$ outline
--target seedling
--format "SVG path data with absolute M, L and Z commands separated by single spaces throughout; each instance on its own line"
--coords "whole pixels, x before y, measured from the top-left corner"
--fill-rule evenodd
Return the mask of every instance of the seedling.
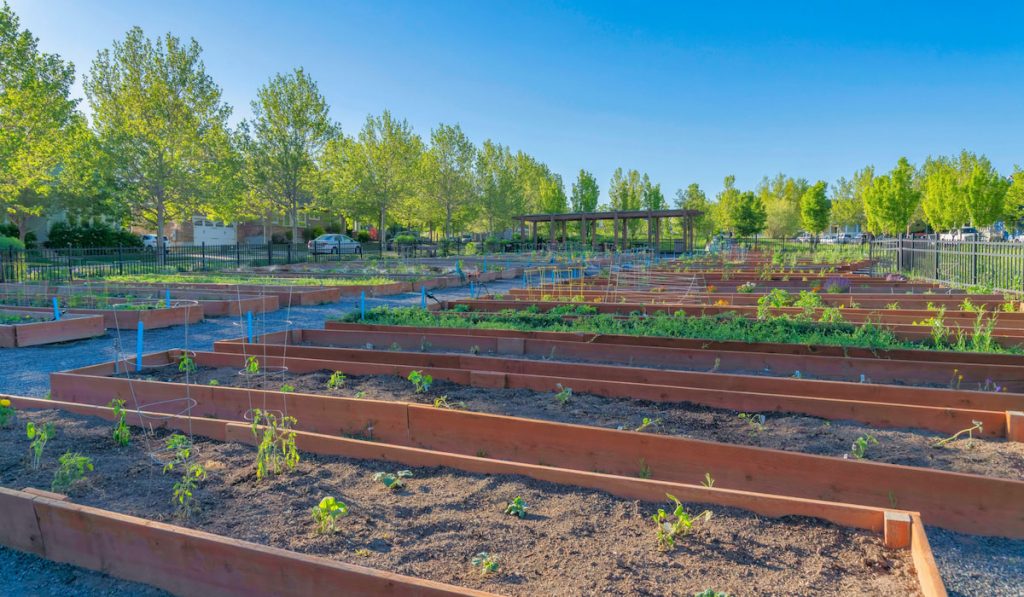
M 108 406 L 112 409 L 116 419 L 112 434 L 114 443 L 123 447 L 129 444 L 131 435 L 130 430 L 126 423 L 125 401 L 121 399 L 115 399 L 110 402 Z
M 650 479 L 652 475 L 651 469 L 644 459 L 640 459 L 639 463 L 640 465 L 640 469 L 638 475 L 639 478 L 646 479 Z
M 481 552 L 472 558 L 471 562 L 473 566 L 477 568 L 482 576 L 486 576 L 497 572 L 499 568 L 499 564 L 496 558 L 487 552 Z
M 289 393 L 295 391 L 295 387 L 293 385 L 287 384 L 283 384 L 280 389 L 281 392 Z
M 26 434 L 29 440 L 31 440 L 30 449 L 32 455 L 31 462 L 31 467 L 37 470 L 40 466 L 42 453 L 47 442 L 55 436 L 55 429 L 53 423 L 46 423 L 40 426 L 35 425 L 32 421 L 26 423 Z
M 408 470 L 401 470 L 394 473 L 383 472 L 379 472 L 374 475 L 373 479 L 384 484 L 386 488 L 393 491 L 403 488 L 405 485 L 404 479 L 414 476 L 412 472 Z
M 196 463 L 192 463 L 185 466 L 182 478 L 173 485 L 172 501 L 175 505 L 178 515 L 183 518 L 187 519 L 191 517 L 197 509 L 195 502 L 194 493 L 198 486 L 200 481 L 205 480 L 207 475 L 206 469 L 200 464 Z
M 677 537 L 685 536 L 691 533 L 695 524 L 701 521 L 708 522 L 713 514 L 708 509 L 695 516 L 690 515 L 679 500 L 670 494 L 665 495 L 675 503 L 675 508 L 671 515 L 659 507 L 657 514 L 653 515 L 652 520 L 657 524 L 657 536 L 659 547 L 664 551 L 670 551 L 674 549 Z M 674 521 L 669 520 L 674 517 Z
M 407 379 L 413 384 L 416 393 L 424 393 L 428 391 L 432 385 L 433 381 L 432 375 L 424 374 L 419 370 L 415 370 L 410 373 Z
M 252 433 L 259 441 L 257 452 L 256 467 L 257 481 L 266 476 L 279 474 L 283 470 L 294 470 L 300 459 L 295 443 L 296 434 L 293 427 L 298 421 L 293 417 L 283 415 L 280 419 L 274 414 L 255 409 L 251 426 Z M 259 427 L 261 421 L 264 422 L 261 434 Z
M 444 395 L 434 399 L 433 406 L 436 408 L 452 409 L 459 408 L 466 408 L 466 403 L 461 401 L 455 402 L 450 402 L 447 395 Z
M 213 386 L 219 386 L 220 384 L 220 382 L 216 379 L 211 379 L 210 381 L 209 379 L 208 385 Z
M 59 458 L 59 466 L 55 473 L 54 478 L 51 484 L 51 490 L 60 493 L 64 493 L 77 481 L 84 478 L 86 473 L 94 470 L 94 466 L 91 459 L 76 452 L 75 453 L 67 452 Z
M 528 507 L 526 503 L 521 496 L 517 496 L 507 504 L 505 511 L 505 515 L 517 516 L 521 519 L 525 518 Z
M 179 360 L 178 368 L 179 372 L 188 374 L 196 371 L 197 367 L 193 359 L 186 354 L 182 354 Z
M 957 432 L 948 438 L 940 439 L 933 443 L 933 447 L 937 448 L 942 447 L 947 444 L 954 441 L 964 434 L 967 434 L 969 439 L 973 439 L 973 432 L 977 430 L 980 434 L 983 430 L 982 422 L 977 420 L 972 420 L 972 426 Z
M 15 410 L 10 400 L 5 398 L 0 398 L 0 427 L 6 427 L 13 419 L 15 415 Z
M 354 397 L 358 399 L 361 399 L 365 397 L 365 391 L 357 391 Z
M 192 443 L 191 439 L 181 434 L 175 433 L 168 437 L 165 443 L 165 449 L 173 454 L 171 460 L 166 463 L 163 469 L 164 474 L 173 470 L 175 466 L 186 464 L 191 455 L 192 447 Z
M 653 426 L 655 427 L 661 424 L 661 419 L 651 419 L 647 417 L 644 417 L 641 424 L 634 430 L 637 432 L 641 432 L 648 428 Z
M 314 522 L 317 526 L 317 530 L 320 534 L 324 534 L 336 531 L 336 523 L 337 519 L 348 515 L 349 510 L 347 504 L 337 501 L 333 496 L 327 496 L 322 499 L 317 506 L 312 509 L 312 517 Z
M 765 426 L 766 418 L 763 414 L 757 414 L 739 413 L 738 418 L 746 422 L 748 426 L 748 430 L 752 435 L 763 431 Z
M 855 439 L 851 447 L 851 454 L 857 459 L 862 459 L 866 457 L 869 446 L 878 444 L 878 440 L 870 434 L 866 434 Z
M 700 592 L 694 593 L 694 597 L 731 597 L 728 593 L 716 591 L 716 590 L 710 588 Z
M 707 488 L 713 488 L 715 481 L 709 472 L 705 472 L 705 477 L 701 484 Z
M 247 358 L 245 368 L 245 372 L 251 375 L 259 374 L 260 370 L 260 365 L 258 360 L 255 357 L 251 356 Z
M 335 371 L 330 377 L 327 384 L 327 388 L 331 390 L 335 390 L 340 388 L 344 386 L 346 382 L 346 376 L 343 372 L 339 371 Z
M 561 406 L 566 406 L 572 397 L 573 393 L 572 388 L 559 383 L 555 385 L 559 390 L 554 396 Z
M 371 551 L 369 549 L 365 548 L 357 548 L 354 553 L 359 556 L 364 557 L 368 557 L 371 555 Z

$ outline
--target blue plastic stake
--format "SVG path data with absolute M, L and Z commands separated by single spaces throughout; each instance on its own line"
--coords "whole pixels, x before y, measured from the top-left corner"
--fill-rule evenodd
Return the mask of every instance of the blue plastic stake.
M 360 295 L 360 308 L 361 320 L 365 320 L 366 310 L 366 295 L 364 290 Z
M 142 370 L 143 362 L 143 348 L 144 324 L 142 320 L 138 321 L 137 336 L 136 365 L 136 371 L 139 372 Z
M 55 321 L 61 319 L 60 313 L 59 304 L 57 297 L 53 297 L 52 300 L 54 316 Z
M 165 304 L 166 308 L 170 308 L 171 306 L 171 294 L 169 289 L 166 290 L 165 299 Z
M 523 288 L 528 288 L 527 272 L 524 269 L 523 274 Z
M 251 310 L 246 313 L 247 335 L 248 343 L 253 343 L 253 314 Z
M 487 259 L 488 258 L 484 257 L 482 267 L 482 273 L 487 273 L 488 269 L 487 268 Z
M 426 309 L 427 307 L 425 286 L 421 286 L 421 308 Z
M 470 298 L 476 298 L 475 293 L 475 289 L 474 282 L 470 280 L 469 288 L 470 294 Z

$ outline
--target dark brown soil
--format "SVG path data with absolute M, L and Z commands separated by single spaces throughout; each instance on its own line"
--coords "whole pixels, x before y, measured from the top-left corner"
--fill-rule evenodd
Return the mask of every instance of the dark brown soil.
M 626 500 L 600 492 L 546 483 L 514 476 L 468 474 L 445 468 L 414 469 L 405 489 L 393 493 L 371 478 L 375 472 L 399 468 L 392 464 L 304 454 L 296 471 L 257 483 L 253 469 L 254 447 L 195 439 L 198 457 L 210 474 L 195 496 L 203 509 L 191 520 L 176 519 L 170 497 L 175 475 L 164 475 L 148 453 L 148 443 L 136 428 L 131 446 L 118 449 L 111 440 L 109 422 L 52 411 L 20 413 L 16 425 L 0 430 L 0 484 L 10 487 L 49 487 L 58 455 L 72 449 L 92 458 L 96 470 L 69 491 L 74 501 L 156 520 L 171 522 L 241 539 L 444 582 L 512 595 L 689 594 L 709 588 L 736 594 L 789 595 L 918 594 L 908 551 L 885 551 L 877 536 L 805 518 L 766 519 L 743 511 L 710 505 L 714 517 L 668 553 L 658 550 L 651 516 L 660 505 Z M 25 419 L 54 422 L 59 432 L 46 448 L 40 471 L 28 469 Z M 348 504 L 351 515 L 340 520 L 338 533 L 317 535 L 309 509 L 328 494 Z M 489 551 L 500 563 L 499 573 L 484 577 L 470 565 L 471 558 L 480 551 Z M 529 515 L 523 520 L 503 514 L 506 501 L 521 495 L 529 505 Z M 703 506 L 688 504 L 690 511 L 699 512 Z
M 873 461 L 1014 479 L 1024 479 L 1024 443 L 987 439 L 958 439 L 940 448 L 932 447 L 939 435 L 935 432 L 907 429 L 881 429 L 850 421 L 832 421 L 796 414 L 764 413 L 766 420 L 761 430 L 739 418 L 737 412 L 683 403 L 665 403 L 575 394 L 564 407 L 554 397 L 555 392 L 539 393 L 531 390 L 478 388 L 437 380 L 426 394 L 415 394 L 411 382 L 394 376 L 351 376 L 342 389 L 330 390 L 326 386 L 331 373 L 326 371 L 299 375 L 286 373 L 253 380 L 239 375 L 235 369 L 200 369 L 190 380 L 204 385 L 214 378 L 224 385 L 278 390 L 284 383 L 293 386 L 297 392 L 432 404 L 435 398 L 445 395 L 451 405 L 471 411 L 635 431 L 646 417 L 656 422 L 645 431 L 699 439 L 847 458 L 854 439 L 871 434 L 879 443 L 869 447 L 866 458 Z M 170 368 L 154 373 L 154 379 L 183 382 L 185 376 Z

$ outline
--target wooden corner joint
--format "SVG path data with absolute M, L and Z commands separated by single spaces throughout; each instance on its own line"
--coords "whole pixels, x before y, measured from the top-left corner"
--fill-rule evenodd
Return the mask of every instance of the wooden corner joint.
M 1024 442 L 1024 411 L 1006 411 L 1007 425 L 1007 441 Z
M 892 511 L 885 511 L 884 516 L 884 544 L 886 548 L 893 549 L 906 549 L 910 548 L 911 542 L 911 537 L 912 519 L 909 513 Z

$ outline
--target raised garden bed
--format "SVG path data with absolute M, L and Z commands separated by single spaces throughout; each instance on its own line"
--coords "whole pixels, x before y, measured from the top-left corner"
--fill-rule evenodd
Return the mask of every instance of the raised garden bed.
M 163 302 L 149 302 L 145 305 L 125 305 L 120 307 L 116 305 L 109 305 L 109 308 L 74 308 L 64 309 L 65 313 L 73 315 L 101 315 L 104 327 L 116 329 L 136 329 L 140 320 L 148 330 L 180 325 L 197 323 L 203 319 L 203 309 L 193 301 L 172 301 L 171 307 L 162 306 Z M 19 310 L 44 314 L 52 312 L 52 307 L 19 307 Z
M 0 309 L 0 347 L 7 348 L 33 346 L 85 339 L 103 335 L 105 331 L 103 318 L 95 315 L 81 315 L 69 314 L 56 321 L 53 317 L 52 310 L 48 313 L 29 310 Z
M 610 430 L 420 406 L 220 386 L 189 385 L 113 377 L 113 363 L 50 375 L 55 399 L 101 405 L 114 396 L 145 395 L 147 404 L 188 395 L 198 402 L 195 413 L 239 421 L 249 409 L 262 405 L 280 410 L 285 397 L 305 428 L 322 433 L 364 434 L 372 427 L 373 438 L 460 453 L 473 453 L 482 450 L 493 457 L 521 462 L 539 462 L 585 470 L 597 469 L 623 475 L 635 475 L 647 465 L 655 478 L 693 484 L 707 472 L 724 479 L 722 486 L 742 490 L 887 507 L 895 503 L 921 511 L 932 524 L 966 532 L 1017 537 L 1024 536 L 1024 517 L 1018 505 L 1024 497 L 1024 482 L 877 463 L 861 460 L 827 457 L 643 433 Z M 292 374 L 339 370 L 352 375 L 378 374 L 406 376 L 419 367 L 370 363 L 266 357 L 262 364 L 269 369 L 284 366 Z M 436 378 L 493 388 L 520 377 L 481 371 L 422 368 Z M 242 354 L 195 353 L 195 361 L 200 367 L 241 369 L 247 361 Z M 538 376 L 542 400 L 551 401 L 556 382 Z M 177 363 L 176 354 L 162 353 L 147 356 L 147 364 Z M 159 378 L 173 378 L 172 368 L 161 367 L 148 373 Z M 569 385 L 578 381 L 558 378 Z M 625 415 L 617 423 L 628 422 Z M 952 504 L 949 495 L 958 496 Z
M 732 592 L 785 590 L 796 593 L 839 594 L 884 592 L 943 595 L 919 520 L 901 529 L 893 512 L 890 540 L 899 538 L 908 551 L 885 550 L 878 535 L 799 517 L 767 519 L 715 503 L 705 506 L 715 512 L 710 521 L 668 553 L 659 551 L 649 516 L 660 504 L 626 500 L 604 492 L 549 483 L 503 470 L 502 463 L 482 458 L 461 458 L 351 440 L 318 438 L 299 433 L 300 449 L 315 445 L 394 454 L 404 466 L 408 459 L 457 463 L 454 469 L 428 464 L 415 467 L 403 490 L 390 492 L 371 477 L 396 463 L 304 454 L 297 470 L 258 482 L 253 473 L 254 449 L 243 444 L 196 440 L 197 460 L 207 463 L 208 477 L 194 496 L 203 507 L 186 525 L 270 546 L 261 563 L 274 566 L 273 554 L 292 562 L 280 548 L 313 556 L 306 563 L 347 567 L 351 575 L 367 566 L 466 587 L 510 594 L 577 593 L 696 592 L 711 587 Z M 174 480 L 161 474 L 140 441 L 119 449 L 109 440 L 109 424 L 86 418 L 40 411 L 29 416 L 61 425 L 51 453 L 73 448 L 93 455 L 96 471 L 71 489 L 72 499 L 88 508 L 37 497 L 31 502 L 43 526 L 81 517 L 53 515 L 48 509 L 68 509 L 103 516 L 95 507 L 178 523 L 167 497 Z M 338 520 L 340 532 L 322 536 L 315 531 L 308 512 L 321 494 L 336 495 L 350 506 L 349 516 Z M 27 473 L 10 453 L 1 478 L 4 484 L 47 485 L 53 471 Z M 886 527 L 884 512 L 834 504 L 836 512 Z M 501 563 L 497 573 L 483 576 L 468 561 L 482 549 L 494 554 Z M 226 439 L 249 431 L 245 425 L 192 421 L 214 435 L 219 424 Z M 513 496 L 522 496 L 530 507 L 524 520 L 504 515 L 504 507 Z M 124 559 L 142 560 L 127 545 L 105 562 L 116 570 L 126 570 Z M 156 547 L 146 539 L 168 533 L 167 525 L 156 524 L 127 543 Z M 623 480 L 656 494 L 672 487 L 652 481 Z M 321 578 L 303 579 L 290 593 L 324 587 Z M 125 474 L 138 475 L 149 469 L 146 482 L 123 484 Z M 235 570 L 248 568 L 251 560 L 242 553 Z M 216 542 L 217 536 L 188 531 L 195 538 Z M 495 468 L 490 476 L 463 470 L 473 468 Z M 572 554 L 573 566 L 550 554 Z M 708 498 L 729 493 L 710 488 L 703 492 Z M 172 426 L 189 424 L 177 416 L 169 421 Z M 80 532 L 83 524 L 70 524 L 70 533 Z M 825 578 L 817 573 L 825 565 L 831 570 Z M 808 544 L 817 546 L 813 555 L 805 552 Z M 413 580 L 391 576 L 392 583 Z M 374 572 L 366 570 L 364 578 L 374 579 Z M 765 495 L 763 501 L 785 502 Z M 259 573 L 249 583 L 261 582 Z

